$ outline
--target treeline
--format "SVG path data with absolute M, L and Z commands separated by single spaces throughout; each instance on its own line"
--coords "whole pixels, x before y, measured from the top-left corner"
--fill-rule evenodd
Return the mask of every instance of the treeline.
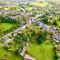
M 8 16 L 3 16 L 5 17 L 1 16 L 0 17 L 0 23 L 7 23 L 14 24 L 19 23 L 17 20 L 9 18 Z

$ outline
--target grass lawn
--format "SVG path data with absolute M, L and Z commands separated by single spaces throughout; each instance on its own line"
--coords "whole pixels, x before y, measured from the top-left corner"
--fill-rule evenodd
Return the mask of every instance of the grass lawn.
M 23 60 L 23 58 L 21 56 L 17 55 L 14 52 L 5 49 L 2 47 L 2 42 L 0 41 L 0 60 Z M 13 48 L 15 48 L 13 47 Z M 12 45 L 13 46 L 13 45 Z M 12 49 L 12 48 L 11 48 Z M 13 49 L 14 50 L 14 49 Z
M 13 53 L 14 52 L 10 52 L 5 50 L 0 46 L 0 60 L 22 60 L 22 57 Z
M 0 24 L 0 32 L 4 32 L 8 31 L 12 28 L 14 28 L 12 27 L 16 25 L 12 24 L 6 23 L 1 23 L 3 24 Z
M 38 60 L 55 60 L 55 53 L 53 49 L 53 46 L 44 44 L 39 45 L 35 44 L 31 44 L 28 48 L 27 52 L 28 50 L 28 54 L 29 54 L 34 57 Z

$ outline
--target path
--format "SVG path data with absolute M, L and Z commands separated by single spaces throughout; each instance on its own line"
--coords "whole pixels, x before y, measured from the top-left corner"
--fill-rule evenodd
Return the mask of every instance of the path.
M 24 60 L 37 60 L 35 58 L 27 54 L 26 55 L 25 53 Z

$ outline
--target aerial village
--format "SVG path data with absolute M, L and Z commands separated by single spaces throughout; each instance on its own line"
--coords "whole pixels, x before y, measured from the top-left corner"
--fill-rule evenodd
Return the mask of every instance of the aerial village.
M 60 60 L 60 5 L 59 0 L 58 1 L 56 0 L 57 1 L 51 0 L 53 1 L 49 0 L 0 0 L 0 60 Z

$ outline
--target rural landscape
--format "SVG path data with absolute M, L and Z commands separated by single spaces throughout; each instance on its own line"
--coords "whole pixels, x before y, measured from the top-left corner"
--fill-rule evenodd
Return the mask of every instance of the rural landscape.
M 60 1 L 58 0 L 0 0 L 0 60 L 60 60 Z

